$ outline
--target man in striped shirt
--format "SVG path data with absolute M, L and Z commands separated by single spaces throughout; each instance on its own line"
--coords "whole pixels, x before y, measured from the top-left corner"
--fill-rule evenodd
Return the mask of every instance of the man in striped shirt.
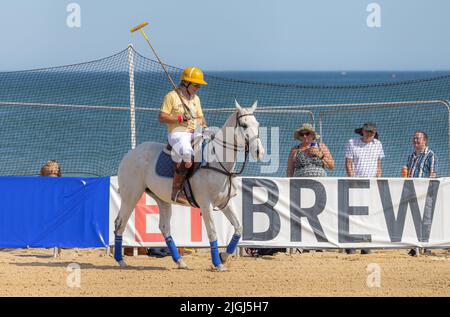
M 413 145 L 415 150 L 413 152 L 408 158 L 407 164 L 408 170 L 408 177 L 417 177 L 432 178 L 436 177 L 437 158 L 435 154 L 428 146 L 428 137 L 426 133 L 422 131 L 416 131 L 413 138 Z
M 412 142 L 414 147 L 414 150 L 408 158 L 407 164 L 408 172 L 408 177 L 421 178 L 433 178 L 437 176 L 436 172 L 437 162 L 437 158 L 435 154 L 428 146 L 428 135 L 423 131 L 418 130 L 414 134 Z M 419 248 L 412 248 L 408 254 L 412 256 L 418 256 L 419 252 Z M 424 254 L 431 254 L 431 249 L 424 249 Z

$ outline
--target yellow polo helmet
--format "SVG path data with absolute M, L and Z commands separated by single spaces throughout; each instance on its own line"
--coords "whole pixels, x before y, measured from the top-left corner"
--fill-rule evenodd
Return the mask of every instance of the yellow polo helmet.
M 202 71 L 198 68 L 194 67 L 189 67 L 185 69 L 184 70 L 182 74 L 181 79 L 181 80 L 197 84 L 204 85 L 208 85 L 208 83 L 204 80 L 204 76 Z

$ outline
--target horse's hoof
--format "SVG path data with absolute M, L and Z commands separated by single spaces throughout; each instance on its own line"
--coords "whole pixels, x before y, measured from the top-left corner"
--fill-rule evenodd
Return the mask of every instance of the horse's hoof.
M 226 252 L 220 252 L 219 256 L 220 256 L 221 263 L 224 264 L 226 263 L 228 259 L 231 254 L 230 254 Z
M 124 269 L 122 268 L 127 268 L 127 264 L 122 260 L 118 261 L 118 263 L 120 267 L 120 268 Z
M 181 259 L 179 259 L 177 263 L 178 267 L 178 269 L 188 269 L 188 267 L 186 263 Z
M 212 271 L 219 272 L 226 272 L 229 270 L 222 264 L 218 265 L 220 266 L 216 266 L 212 267 Z

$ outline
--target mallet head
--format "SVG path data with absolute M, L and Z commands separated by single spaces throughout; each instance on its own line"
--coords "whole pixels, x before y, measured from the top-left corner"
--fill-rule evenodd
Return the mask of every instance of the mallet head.
M 139 30 L 144 27 L 148 25 L 150 23 L 146 22 L 144 22 L 135 27 L 130 30 L 132 33 L 138 30 Z

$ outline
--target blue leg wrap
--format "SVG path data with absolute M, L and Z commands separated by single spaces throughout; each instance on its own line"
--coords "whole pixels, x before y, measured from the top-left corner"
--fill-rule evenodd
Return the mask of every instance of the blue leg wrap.
M 240 235 L 234 234 L 230 242 L 227 247 L 226 252 L 229 254 L 233 254 L 235 251 L 238 243 L 241 237 Z
M 210 242 L 211 250 L 211 254 L 212 262 L 215 267 L 217 267 L 221 265 L 221 260 L 220 260 L 218 247 L 217 240 Z
M 170 236 L 168 236 L 165 240 L 168 247 L 172 256 L 172 258 L 174 262 L 178 262 L 178 261 L 181 257 L 179 254 L 178 250 L 174 242 L 172 237 Z
M 122 236 L 119 236 L 115 235 L 114 253 L 114 257 L 117 262 L 118 260 L 118 262 L 123 260 L 122 251 Z

